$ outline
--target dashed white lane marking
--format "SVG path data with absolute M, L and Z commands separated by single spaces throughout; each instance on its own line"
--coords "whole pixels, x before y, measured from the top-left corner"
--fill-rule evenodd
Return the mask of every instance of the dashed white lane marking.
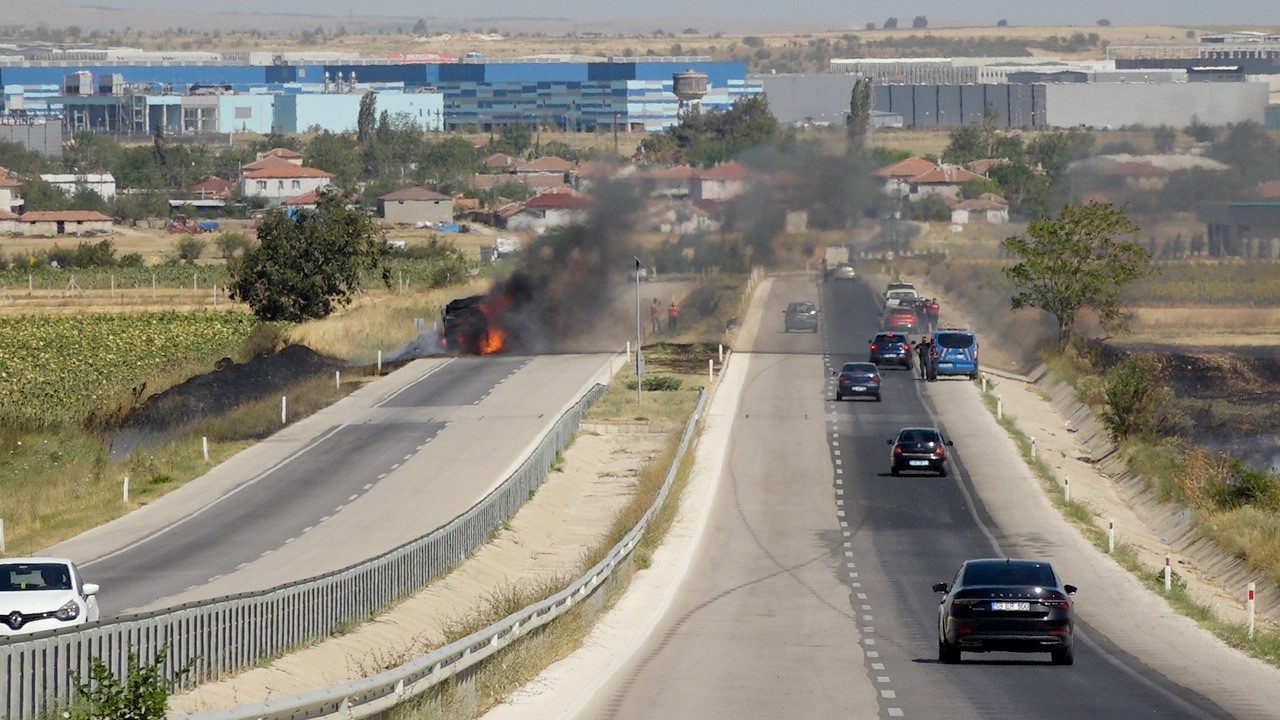
M 242 569 L 248 566 L 249 563 L 245 562 L 246 563 L 241 563 L 235 568 L 238 570 Z
M 297 539 L 293 537 L 287 539 L 284 543 L 285 545 L 292 543 Z
M 363 490 L 368 490 L 372 488 L 374 484 L 370 483 L 364 486 Z
M 354 494 L 350 496 L 349 495 L 348 501 L 352 501 L 356 500 L 359 496 Z
M 392 470 L 398 469 L 401 465 L 401 463 L 396 463 L 391 466 Z
M 413 457 L 413 454 L 409 454 L 404 456 L 403 460 L 407 461 Z
M 881 690 L 881 696 L 886 699 L 892 699 L 896 698 L 896 692 L 892 690 Z
M 320 518 L 320 522 L 324 522 L 328 520 L 332 517 L 331 515 L 327 515 Z
M 878 671 L 883 671 L 886 666 L 882 663 L 871 663 L 871 669 Z
M 891 707 L 887 709 L 888 716 L 893 717 L 904 717 L 904 712 L 901 708 Z
M 876 643 L 875 639 L 874 639 L 869 638 L 864 640 L 864 644 L 869 646 L 873 645 L 877 644 Z
M 302 530 L 302 533 L 306 533 L 313 529 L 314 526 L 308 526 Z
M 382 473 L 378 475 L 378 479 L 384 479 L 387 475 L 387 473 Z
M 867 657 L 873 658 L 877 658 L 880 656 L 879 655 L 878 651 L 867 651 L 866 653 Z
M 866 600 L 867 598 L 866 594 L 860 592 L 856 594 L 858 599 L 861 600 Z

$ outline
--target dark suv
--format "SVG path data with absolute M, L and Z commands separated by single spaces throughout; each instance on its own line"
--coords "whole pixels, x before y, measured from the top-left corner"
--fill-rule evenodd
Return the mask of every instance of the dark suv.
M 879 366 L 892 364 L 900 365 L 909 371 L 913 366 L 913 361 L 911 344 L 909 339 L 906 335 L 901 333 L 886 332 L 877 334 L 870 342 L 869 361 Z

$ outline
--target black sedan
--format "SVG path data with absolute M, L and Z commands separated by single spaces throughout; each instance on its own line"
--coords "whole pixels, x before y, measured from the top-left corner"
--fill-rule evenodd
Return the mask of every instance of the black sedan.
M 1053 664 L 1068 665 L 1073 663 L 1074 604 L 1071 597 L 1077 590 L 1075 586 L 1063 584 L 1048 562 L 1022 559 L 973 559 L 963 563 L 952 584 L 940 583 L 934 585 L 932 590 L 943 594 L 939 609 L 938 640 L 939 662 L 952 664 L 960 662 L 961 652 L 1050 652 Z
M 878 402 L 881 400 L 881 378 L 879 370 L 875 364 L 867 362 L 845 362 L 839 373 L 835 399 L 840 401 L 847 397 L 869 397 Z
M 946 440 L 936 428 L 922 427 L 902 428 L 896 437 L 887 441 L 892 447 L 890 475 L 897 476 L 904 471 L 934 472 L 943 477 L 947 476 L 947 448 L 953 445 L 952 441 Z

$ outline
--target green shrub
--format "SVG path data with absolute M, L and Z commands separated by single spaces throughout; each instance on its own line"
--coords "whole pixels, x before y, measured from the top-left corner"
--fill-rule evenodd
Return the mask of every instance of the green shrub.
M 116 677 L 101 658 L 93 658 L 88 680 L 73 671 L 72 676 L 79 702 L 68 716 L 76 720 L 161 720 L 165 717 L 169 695 L 176 683 L 191 670 L 192 663 L 175 672 L 173 679 L 166 679 L 163 659 L 168 653 L 167 643 L 158 650 L 156 660 L 150 664 L 141 662 L 135 652 L 130 651 L 124 677 Z
M 683 381 L 676 377 L 661 375 L 656 376 L 645 376 L 644 381 L 643 390 L 648 391 L 674 391 L 680 389 Z M 627 381 L 627 388 L 634 391 L 638 385 L 635 379 Z
M 1100 415 L 1113 441 L 1118 441 L 1138 435 L 1154 433 L 1160 426 L 1168 392 L 1154 381 L 1152 371 L 1147 362 L 1131 355 L 1110 369 L 1105 376 L 1103 391 L 1106 403 Z

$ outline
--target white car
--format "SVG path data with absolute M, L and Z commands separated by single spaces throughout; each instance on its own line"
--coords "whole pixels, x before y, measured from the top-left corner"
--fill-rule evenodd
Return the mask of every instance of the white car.
M 885 295 L 885 307 L 890 308 L 899 306 L 908 305 L 919 297 L 917 291 L 913 289 L 902 288 L 888 290 Z
M 97 599 L 98 585 L 84 582 L 77 568 L 70 560 L 50 557 L 0 558 L 0 637 L 26 634 L 66 628 L 97 620 L 99 616 Z

